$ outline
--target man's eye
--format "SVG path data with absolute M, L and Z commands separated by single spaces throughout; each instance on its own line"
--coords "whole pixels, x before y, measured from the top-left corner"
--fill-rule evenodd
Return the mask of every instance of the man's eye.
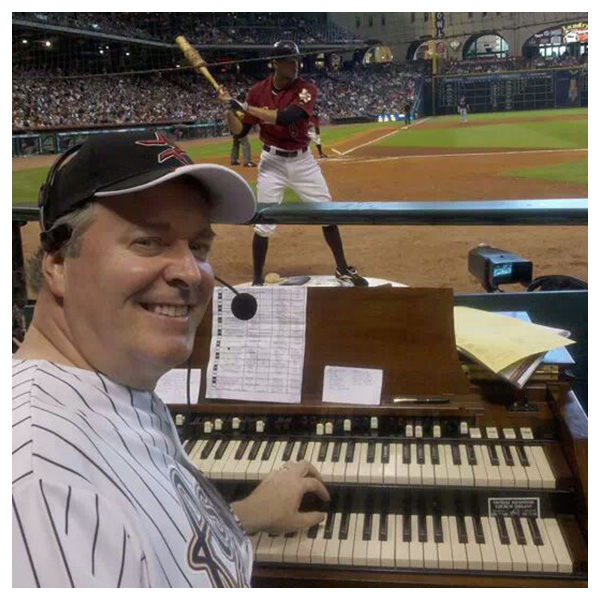
M 134 243 L 135 245 L 144 248 L 157 248 L 163 245 L 161 240 L 156 238 L 139 238 Z
M 206 254 L 207 256 L 210 251 L 210 244 L 209 244 L 205 242 L 196 242 L 198 243 L 194 243 L 190 244 L 190 249 L 194 252 L 201 255 L 205 256 Z

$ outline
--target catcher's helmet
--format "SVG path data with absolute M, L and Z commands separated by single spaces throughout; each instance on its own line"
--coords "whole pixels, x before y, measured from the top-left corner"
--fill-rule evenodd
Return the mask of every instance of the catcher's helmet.
M 272 56 L 278 58 L 285 58 L 300 59 L 301 57 L 300 51 L 298 46 L 295 42 L 287 40 L 280 40 L 274 44 L 272 52 Z

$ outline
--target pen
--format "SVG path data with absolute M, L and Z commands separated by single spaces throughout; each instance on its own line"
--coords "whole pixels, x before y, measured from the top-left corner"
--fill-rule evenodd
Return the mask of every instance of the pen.
M 401 404 L 444 404 L 450 402 L 450 398 L 433 397 L 435 398 L 416 398 L 394 398 L 394 403 Z

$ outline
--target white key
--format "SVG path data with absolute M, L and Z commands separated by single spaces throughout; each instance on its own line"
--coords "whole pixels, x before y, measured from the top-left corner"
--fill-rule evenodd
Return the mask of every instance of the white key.
M 448 479 L 448 485 L 461 485 L 461 479 L 459 466 L 454 464 L 450 445 L 445 444 L 440 446 L 440 450 L 444 449 L 443 450 L 445 457 L 445 463 L 447 471 Z
M 410 453 L 409 476 L 409 485 L 421 485 L 422 481 L 421 470 L 421 465 L 417 463 L 417 446 L 416 443 L 410 444 Z
M 542 477 L 537 467 L 536 461 L 527 446 L 523 446 L 524 451 L 529 463 L 529 467 L 524 467 L 529 481 L 529 487 L 537 489 L 542 487 Z
M 473 446 L 473 449 L 475 456 L 477 464 L 472 466 L 475 484 L 475 486 L 480 487 L 486 487 L 490 485 L 488 479 L 486 467 L 481 446 Z M 483 449 L 487 454 L 487 449 Z
M 473 469 L 471 465 L 469 465 L 467 458 L 466 449 L 463 444 L 459 444 L 459 448 L 461 460 L 461 464 L 459 468 L 462 486 L 474 486 L 474 480 Z
M 373 513 L 372 518 L 371 538 L 367 543 L 367 566 L 381 566 L 381 543 L 379 540 L 379 533 L 380 515 L 377 513 Z
M 542 487 L 545 489 L 552 489 L 556 488 L 556 479 L 546 455 L 543 447 L 539 446 L 532 446 L 527 449 L 529 454 L 533 457 L 541 477 L 542 481 Z
M 543 519 L 536 518 L 535 520 L 542 539 L 543 545 L 537 547 L 542 561 L 542 568 L 543 572 L 558 572 L 558 563 L 549 537 Z
M 558 571 L 562 573 L 573 573 L 573 563 L 569 552 L 561 532 L 557 520 L 553 518 L 543 519 L 547 534 L 550 539 L 558 564 Z
M 339 557 L 340 543 L 339 534 L 342 517 L 342 513 L 336 513 L 334 516 L 334 523 L 332 533 L 332 537 L 326 541 L 325 558 L 325 564 L 339 564 Z
M 479 447 L 484 467 L 486 471 L 487 477 L 487 485 L 491 487 L 497 487 L 502 486 L 502 478 L 500 472 L 499 466 L 494 465 L 492 464 L 487 445 Z M 477 455 L 478 459 L 479 462 L 479 455 Z
M 258 472 L 259 479 L 263 479 L 272 472 L 274 463 L 281 444 L 282 443 L 276 441 L 273 445 L 269 459 L 261 461 Z
M 521 464 L 515 446 L 509 446 L 509 449 L 512 456 L 515 465 L 511 467 L 513 475 L 515 482 L 515 487 L 521 487 L 525 488 L 529 487 L 529 479 L 526 472 L 524 468 Z
M 516 487 L 515 475 L 512 468 L 506 464 L 505 459 L 500 446 L 499 445 L 495 445 L 496 452 L 499 460 L 499 467 L 498 467 L 500 475 L 502 487 Z
M 453 569 L 453 559 L 451 538 L 450 531 L 449 519 L 446 515 L 441 517 L 442 524 L 443 542 L 438 544 L 437 543 L 438 555 L 438 565 L 440 569 Z
M 354 451 L 353 458 L 352 462 L 346 463 L 345 472 L 345 482 L 358 482 L 359 473 L 360 451 L 360 445 L 356 443 L 354 445 Z M 344 455 L 344 461 L 345 459 L 345 453 Z
M 354 540 L 354 544 L 353 565 L 360 566 L 367 566 L 368 541 L 363 540 L 364 516 L 364 513 L 359 513 L 357 519 Z
M 425 568 L 438 568 L 438 546 L 435 542 L 434 534 L 433 519 L 432 515 L 426 515 L 427 538 L 427 542 L 423 542 L 423 548 L 424 564 Z
M 520 521 L 527 543 L 523 548 L 527 562 L 527 567 L 529 572 L 542 572 L 542 562 L 538 548 L 534 543 L 532 537 L 527 519 L 521 518 Z
M 335 444 L 336 443 L 330 440 L 327 450 L 325 461 L 322 462 L 320 468 L 319 468 L 321 476 L 325 482 L 331 482 L 333 478 L 333 474 L 334 464 L 332 461 L 332 456 Z
M 448 474 L 446 464 L 446 454 L 441 444 L 437 444 L 437 447 L 439 459 L 439 464 L 434 465 L 435 485 L 442 486 L 448 485 Z
M 422 485 L 435 485 L 435 477 L 434 466 L 431 459 L 431 448 L 430 444 L 424 444 L 424 449 L 425 461 L 423 465 L 421 465 Z
M 396 470 L 397 454 L 399 445 L 394 443 L 389 443 L 389 462 L 383 465 L 383 482 L 386 484 L 396 484 Z
M 236 471 L 236 467 L 239 461 L 234 458 L 239 449 L 242 443 L 242 440 L 235 440 L 232 445 L 232 449 L 229 453 L 229 455 L 223 467 L 221 474 L 222 479 L 229 479 L 233 480 L 238 479 Z
M 375 447 L 375 462 L 371 464 L 371 473 L 370 482 L 373 484 L 384 484 L 384 466 L 382 462 L 382 443 L 377 443 Z
M 403 443 L 397 444 L 396 459 L 396 483 L 400 485 L 404 485 L 409 483 L 409 465 L 403 463 Z
M 509 546 L 501 543 L 500 534 L 496 518 L 488 518 L 488 522 L 491 530 L 492 539 L 496 555 L 498 570 L 503 571 L 513 571 L 512 559 Z
M 322 440 L 324 441 L 317 443 L 315 450 L 313 452 L 313 464 L 322 476 L 322 471 L 327 460 L 327 457 L 330 456 L 331 448 L 332 444 L 326 440 Z M 327 443 L 326 452 L 323 460 L 319 460 L 320 451 L 322 443 Z
M 294 462 L 298 451 L 300 446 L 300 441 L 295 441 L 297 442 L 293 442 L 292 449 L 288 460 L 284 462 L 282 457 L 282 464 L 286 464 L 288 462 Z
M 471 516 L 466 516 L 464 517 L 467 533 L 467 542 L 465 546 L 467 557 L 468 566 L 469 570 L 481 570 L 483 566 L 480 548 L 475 539 L 475 530 L 472 518 Z
M 343 482 L 346 480 L 345 477 L 346 467 L 345 458 L 348 444 L 345 442 L 342 443 L 339 460 L 336 464 L 335 462 L 333 467 L 332 482 Z
M 249 441 L 241 457 L 236 463 L 233 470 L 233 478 L 237 480 L 246 480 L 246 472 L 251 461 L 248 458 L 252 445 L 253 441 Z
M 450 536 L 452 546 L 453 562 L 453 569 L 467 569 L 468 563 L 465 545 L 459 542 L 456 516 L 449 516 Z
M 411 519 L 412 528 L 411 535 L 411 541 L 409 544 L 409 553 L 410 567 L 420 568 L 424 567 L 423 543 L 419 541 L 418 534 L 418 515 L 412 514 Z
M 480 545 L 480 549 L 482 558 L 482 565 L 484 570 L 498 570 L 498 563 L 495 548 L 488 517 L 482 517 L 480 518 L 485 541 L 484 543 Z
M 394 514 L 388 514 L 387 521 L 387 540 L 381 541 L 381 567 L 395 567 L 395 543 L 396 533 L 395 526 L 396 520 Z
M 283 454 L 285 450 L 285 447 L 287 443 L 286 441 L 281 441 L 276 443 L 280 444 L 276 453 L 274 462 L 273 462 L 271 470 L 275 471 L 279 469 L 283 466 Z M 275 448 L 274 451 L 275 453 Z
M 298 543 L 297 552 L 297 562 L 302 563 L 311 564 L 311 552 L 314 539 L 308 537 L 308 529 L 304 529 L 299 532 L 300 538 Z
M 207 458 L 202 459 L 198 453 L 198 457 L 200 468 L 207 477 L 212 478 L 212 470 L 215 463 L 215 454 L 220 443 L 218 440 L 211 449 Z
M 340 541 L 339 552 L 338 556 L 340 565 L 352 565 L 353 563 L 354 537 L 355 538 L 356 527 L 358 515 L 355 512 L 350 515 L 348 526 L 348 534 L 346 539 Z
M 260 539 L 261 533 L 257 532 L 253 534 L 248 536 L 251 543 L 252 549 L 252 553 L 256 561 L 256 551 L 259 539 Z
M 410 561 L 409 542 L 403 541 L 402 529 L 403 515 L 395 515 L 395 528 L 396 532 L 395 547 L 395 563 L 396 567 L 410 567 Z
M 272 562 L 279 563 L 283 562 L 283 558 L 284 550 L 287 539 L 284 535 L 278 535 L 272 539 L 271 545 L 268 552 L 268 562 Z
M 304 460 L 316 466 L 319 446 L 320 446 L 320 442 L 312 442 L 312 441 L 307 444 Z
M 269 562 L 270 557 L 269 552 L 272 541 L 274 538 L 263 532 L 260 536 L 257 546 L 256 551 L 255 558 L 257 562 Z
M 524 546 L 519 545 L 517 542 L 514 526 L 511 518 L 505 518 L 505 520 L 510 540 L 509 548 L 513 565 L 513 570 L 518 571 L 527 571 L 527 562 L 525 557 Z
M 261 466 L 262 462 L 261 458 L 267 443 L 264 439 L 260 445 L 258 452 L 255 459 L 250 460 L 246 471 L 246 480 L 259 480 L 259 470 Z
M 239 448 L 240 441 L 230 441 L 223 455 L 220 460 L 216 461 L 212 471 L 214 479 L 223 479 L 223 472 L 228 462 L 235 452 L 238 446 Z
M 325 522 L 319 523 L 319 525 L 315 539 L 314 539 L 311 551 L 311 564 L 321 564 L 321 565 L 325 563 L 325 553 L 327 541 L 324 537 Z
M 356 445 L 359 452 L 358 473 L 358 483 L 370 483 L 371 464 L 367 463 L 368 443 L 361 443 Z
M 283 556 L 283 562 L 288 563 L 298 563 L 298 549 L 299 543 L 301 539 L 301 532 L 296 532 L 295 536 L 286 538 L 286 541 Z

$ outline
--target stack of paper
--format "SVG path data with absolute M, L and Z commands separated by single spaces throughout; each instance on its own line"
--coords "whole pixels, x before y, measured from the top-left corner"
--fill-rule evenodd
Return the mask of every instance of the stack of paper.
M 567 339 L 569 332 L 524 322 L 522 320 L 485 311 L 464 307 L 454 307 L 455 332 L 457 348 L 465 355 L 488 368 L 502 378 L 521 389 L 539 365 L 547 351 L 574 343 L 574 341 Z

